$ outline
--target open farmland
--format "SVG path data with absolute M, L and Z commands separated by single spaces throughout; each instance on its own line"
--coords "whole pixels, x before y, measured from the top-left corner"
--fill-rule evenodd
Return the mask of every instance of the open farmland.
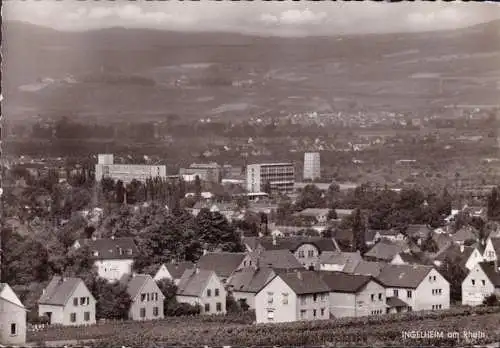
M 278 345 L 283 346 L 340 344 L 341 345 L 395 346 L 400 345 L 416 346 L 420 345 L 453 346 L 464 344 L 483 344 L 500 341 L 500 308 L 457 308 L 441 312 L 419 312 L 379 317 L 351 318 L 334 320 L 270 325 L 250 325 L 243 319 L 222 317 L 172 318 L 154 322 L 130 322 L 102 324 L 86 328 L 55 328 L 36 333 L 32 333 L 28 339 L 35 342 L 70 339 L 84 340 L 93 339 L 104 340 L 97 345 L 115 342 L 115 345 L 142 346 L 142 347 L 157 346 L 183 345 L 187 342 L 193 345 L 228 345 L 241 346 Z M 443 332 L 444 338 L 418 339 L 402 339 L 402 332 L 411 330 Z M 464 330 L 484 333 L 484 338 L 466 341 L 462 334 Z M 446 333 L 459 332 L 461 335 L 459 339 L 448 338 Z

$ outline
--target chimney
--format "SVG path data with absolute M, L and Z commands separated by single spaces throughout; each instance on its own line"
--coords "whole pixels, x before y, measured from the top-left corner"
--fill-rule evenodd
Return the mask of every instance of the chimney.
M 463 253 L 464 251 L 464 246 L 462 243 L 460 246 L 460 252 Z
M 298 279 L 301 280 L 302 280 L 302 273 L 299 271 L 297 271 L 296 274 Z

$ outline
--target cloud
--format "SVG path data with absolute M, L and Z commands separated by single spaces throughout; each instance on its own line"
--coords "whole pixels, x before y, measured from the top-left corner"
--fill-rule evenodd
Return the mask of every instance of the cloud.
M 432 29 L 434 28 L 439 29 L 444 28 L 453 27 L 467 19 L 467 12 L 459 11 L 455 8 L 449 7 L 444 8 L 436 9 L 434 11 L 424 12 L 416 12 L 408 14 L 407 19 L 409 24 L 416 29 Z
M 271 24 L 296 25 L 312 24 L 316 24 L 324 20 L 328 15 L 324 12 L 313 12 L 307 8 L 303 10 L 291 9 L 284 11 L 278 16 L 273 15 L 268 13 L 265 13 L 260 16 L 260 20 L 266 23 Z
M 114 15 L 115 11 L 113 8 L 107 7 L 93 7 L 95 8 L 91 8 L 87 16 L 91 19 L 102 19 Z

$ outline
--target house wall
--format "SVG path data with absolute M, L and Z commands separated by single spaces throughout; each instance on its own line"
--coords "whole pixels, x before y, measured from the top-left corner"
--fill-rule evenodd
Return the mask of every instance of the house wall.
M 199 304 L 201 307 L 201 314 L 226 314 L 226 300 L 227 292 L 225 289 L 223 284 L 214 273 L 209 280 L 202 294 L 198 297 L 194 296 L 187 296 L 177 295 L 176 298 L 179 303 L 187 303 L 193 305 Z M 217 303 L 221 303 L 221 311 L 216 311 Z M 205 311 L 205 306 L 207 303 L 210 306 L 209 311 Z M 207 296 L 207 291 L 209 288 L 211 291 L 211 297 Z M 215 289 L 219 289 L 219 296 L 215 296 Z
M 385 289 L 386 297 L 387 298 L 392 297 L 396 297 L 400 299 L 406 303 L 414 310 L 415 310 L 416 303 L 415 296 L 416 298 L 415 289 L 411 288 L 397 288 L 389 287 Z M 396 296 L 394 295 L 394 291 L 397 291 L 398 295 Z M 411 292 L 411 297 L 408 297 L 408 292 Z
M 64 320 L 64 307 L 62 306 L 46 305 L 41 304 L 38 306 L 38 310 L 39 316 L 43 316 L 47 313 L 51 313 L 50 320 L 50 324 L 63 324 Z
M 125 275 L 130 275 L 132 272 L 133 259 L 121 259 L 117 260 L 96 260 L 94 264 L 97 268 L 99 276 L 111 282 L 117 281 L 121 279 Z
M 319 251 L 314 245 L 310 244 L 302 244 L 294 253 L 294 255 L 297 259 L 305 268 L 309 268 L 311 266 L 318 270 L 319 266 Z M 311 256 L 308 254 L 311 253 Z
M 160 289 L 156 283 L 153 279 L 149 279 L 141 290 L 139 294 L 134 298 L 129 311 L 129 319 L 139 321 L 160 319 L 164 318 L 164 296 Z M 145 316 L 141 318 L 141 309 L 145 309 Z M 158 314 L 154 316 L 154 308 L 157 308 Z M 143 299 L 143 293 L 146 296 Z M 149 299 L 147 295 L 147 294 L 149 294 Z M 156 295 L 157 299 L 155 301 Z
M 320 264 L 320 270 L 329 271 L 341 271 L 344 269 L 345 265 L 346 264 L 330 264 L 322 263 L 324 264 Z
M 355 316 L 366 316 L 373 315 L 379 311 L 381 315 L 386 313 L 386 297 L 385 288 L 381 285 L 371 280 L 367 285 L 356 294 L 356 311 Z M 381 299 L 379 299 L 379 294 L 381 295 Z M 374 296 L 372 301 L 372 295 Z
M 153 279 L 156 281 L 158 281 L 164 279 L 169 279 L 175 282 L 173 278 L 165 265 L 162 265 L 155 275 Z
M 297 296 L 297 316 L 298 320 L 324 320 L 329 319 L 330 315 L 329 304 L 329 293 L 320 293 L 318 294 L 311 294 L 301 295 Z M 314 315 L 314 311 L 316 311 L 316 316 Z
M 496 253 L 492 243 L 491 238 L 488 238 L 483 255 L 485 261 L 493 261 L 497 260 L 498 256 Z
M 289 286 L 279 277 L 276 277 L 268 283 L 255 297 L 256 323 L 268 323 L 291 322 L 298 320 L 298 311 L 297 296 Z M 283 295 L 284 293 L 288 294 L 288 304 L 283 304 Z M 267 312 L 271 310 L 274 311 L 274 318 L 270 319 Z M 272 303 L 268 303 L 270 298 L 272 298 Z M 268 294 L 270 293 L 274 294 L 271 296 Z
M 475 249 L 467 261 L 465 266 L 469 271 L 473 269 L 477 264 L 483 261 L 483 257 L 479 251 L 480 250 Z
M 329 309 L 334 318 L 349 317 L 356 317 L 356 298 L 355 294 L 344 293 L 334 292 L 329 293 Z
M 450 308 L 450 286 L 448 281 L 438 272 L 433 268 L 416 289 L 414 310 L 433 310 L 433 305 L 440 305 L 442 310 Z M 432 289 L 441 289 L 441 293 L 437 294 L 433 294 Z M 437 280 L 433 280 L 435 276 Z
M 477 306 L 482 304 L 485 297 L 495 292 L 495 288 L 480 266 L 476 265 L 469 273 L 464 280 L 462 284 L 462 304 L 464 305 Z M 472 280 L 474 280 L 474 285 L 472 281 Z
M 390 263 L 393 264 L 399 265 L 403 265 L 407 263 L 403 260 L 402 259 L 398 253 L 395 257 L 394 255 L 394 257 Z
M 0 298 L 0 344 L 5 345 L 24 345 L 26 342 L 26 309 L 2 298 Z M 15 334 L 11 334 L 11 325 L 15 323 Z

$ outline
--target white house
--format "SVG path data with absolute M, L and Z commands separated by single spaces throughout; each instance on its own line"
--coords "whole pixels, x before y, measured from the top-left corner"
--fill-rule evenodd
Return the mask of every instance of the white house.
M 26 318 L 27 312 L 24 306 L 9 285 L 5 283 L 0 283 L 0 345 L 25 345 L 26 341 Z
M 400 265 L 388 264 L 382 270 L 377 278 L 386 289 L 386 295 L 388 304 L 394 303 L 398 308 L 389 308 L 390 313 L 394 310 L 399 311 L 413 310 L 417 311 L 422 310 L 435 310 L 448 309 L 450 306 L 450 284 L 433 266 L 417 265 Z M 400 306 L 403 302 L 406 306 Z
M 255 296 L 270 280 L 276 276 L 276 273 L 273 269 L 265 267 L 248 267 L 239 269 L 233 273 L 227 285 L 228 290 L 230 291 L 237 302 L 244 303 L 248 306 L 249 309 L 255 309 Z
M 255 299 L 256 323 L 269 323 L 290 322 L 302 320 L 325 320 L 330 318 L 328 297 L 329 293 L 329 288 L 315 271 L 296 271 L 279 273 L 270 281 L 256 294 Z
M 475 306 L 480 305 L 483 303 L 484 298 L 494 293 L 498 296 L 500 296 L 500 270 L 497 263 L 494 261 L 492 262 L 483 262 L 476 264 L 474 268 L 469 273 L 462 283 L 462 304 L 465 305 Z
M 73 246 L 75 249 L 84 246 L 90 248 L 91 256 L 97 269 L 99 276 L 111 282 L 119 281 L 119 280 L 132 274 L 132 266 L 135 258 L 138 254 L 138 250 L 133 238 L 104 238 L 100 239 L 94 237 L 90 239 L 80 239 L 76 241 Z
M 150 275 L 140 274 L 134 274 L 127 284 L 127 291 L 132 301 L 129 311 L 129 319 L 139 321 L 160 319 L 164 318 L 164 301 L 165 297 L 155 281 Z
M 96 300 L 80 278 L 66 278 L 55 276 L 44 290 L 38 302 L 39 308 L 39 316 L 48 316 L 50 324 L 60 324 L 64 326 L 91 325 L 96 323 Z
M 175 285 L 178 285 L 179 281 L 186 269 L 190 269 L 194 268 L 194 264 L 191 262 L 182 262 L 178 263 L 174 263 L 162 264 L 157 271 L 153 277 L 156 282 L 163 279 L 168 279 L 173 281 Z
M 487 241 L 483 255 L 485 261 L 494 261 L 499 259 L 500 251 L 500 238 L 493 238 L 489 237 Z

